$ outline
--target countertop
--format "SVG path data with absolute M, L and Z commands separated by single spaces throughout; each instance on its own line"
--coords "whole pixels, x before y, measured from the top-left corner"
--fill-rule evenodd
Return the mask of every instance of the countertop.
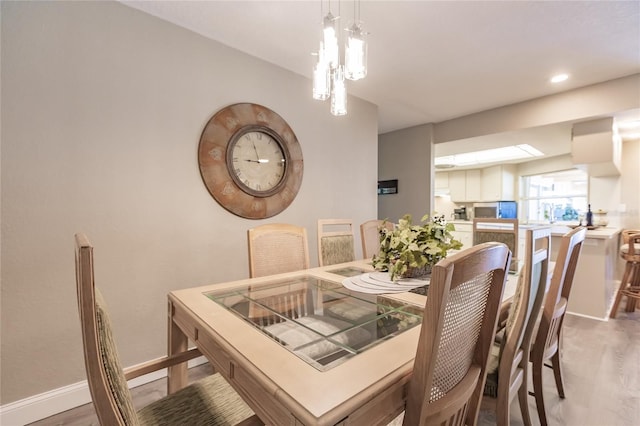
M 472 225 L 473 223 L 473 221 L 469 220 L 448 220 L 447 222 L 455 225 L 460 224 L 467 224 Z
M 587 230 L 586 238 L 603 239 L 609 239 L 617 236 L 621 232 L 621 228 L 613 227 L 600 227 L 593 230 Z M 524 230 L 542 226 L 551 226 L 551 232 L 552 236 L 561 236 L 573 229 L 571 227 L 562 225 L 534 224 L 521 224 L 518 228 Z M 451 220 L 447 222 L 457 225 L 473 225 L 473 220 Z M 456 230 L 460 230 L 457 227 Z
M 616 237 L 621 232 L 621 228 L 611 227 L 599 227 L 593 230 L 587 230 L 586 234 L 586 238 L 597 239 L 610 239 Z M 561 236 L 568 232 L 572 230 L 572 228 L 565 226 L 552 226 L 551 233 L 552 236 Z

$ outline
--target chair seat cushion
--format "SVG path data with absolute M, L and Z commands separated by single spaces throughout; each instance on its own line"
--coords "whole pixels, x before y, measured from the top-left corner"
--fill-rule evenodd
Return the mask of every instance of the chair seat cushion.
M 620 247 L 619 251 L 620 255 L 629 258 L 633 261 L 639 261 L 636 259 L 640 258 L 640 244 L 635 243 L 633 247 L 634 249 L 633 255 L 630 255 L 629 250 L 629 244 L 624 244 Z
M 499 363 L 501 348 L 501 341 L 503 336 L 495 340 L 501 340 L 499 341 L 494 341 L 490 352 L 487 367 L 487 377 L 484 389 L 483 394 L 497 399 L 498 393 L 498 379 Z
M 253 411 L 248 406 L 225 380 L 221 375 L 216 373 L 190 385 L 173 394 L 167 396 L 146 406 L 137 412 L 140 425 L 147 426 L 177 426 L 234 425 L 254 415 Z
M 340 235 L 336 236 L 326 236 L 322 237 L 321 254 L 324 265 L 329 265 L 352 261 L 355 260 L 354 241 L 352 235 Z

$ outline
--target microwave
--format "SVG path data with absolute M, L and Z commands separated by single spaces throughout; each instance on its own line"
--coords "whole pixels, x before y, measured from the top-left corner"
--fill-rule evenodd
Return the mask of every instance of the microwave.
M 517 201 L 494 201 L 496 202 L 474 203 L 473 207 L 474 218 L 517 218 Z

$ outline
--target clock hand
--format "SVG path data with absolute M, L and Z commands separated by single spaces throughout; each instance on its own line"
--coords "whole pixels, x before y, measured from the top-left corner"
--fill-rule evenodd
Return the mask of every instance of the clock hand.
M 260 159 L 256 160 L 247 159 L 243 160 L 247 162 L 264 163 L 268 163 L 270 161 L 267 159 Z
M 256 142 L 252 140 L 253 147 L 256 155 L 256 159 L 259 160 L 260 158 L 260 157 L 257 150 L 255 143 Z

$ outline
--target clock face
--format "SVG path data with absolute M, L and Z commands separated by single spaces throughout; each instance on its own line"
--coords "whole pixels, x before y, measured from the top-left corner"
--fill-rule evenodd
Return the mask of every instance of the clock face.
M 277 139 L 277 135 L 273 135 L 267 128 L 253 130 L 254 125 L 248 128 L 242 129 L 232 139 L 227 150 L 227 160 L 231 176 L 235 182 L 247 192 L 258 197 L 272 195 L 283 181 L 286 169 L 286 156 L 281 144 Z
M 251 219 L 262 219 L 274 216 L 288 207 L 293 201 L 301 187 L 303 172 L 303 157 L 300 145 L 293 131 L 283 118 L 268 108 L 257 104 L 247 103 L 238 103 L 226 107 L 218 111 L 208 122 L 202 132 L 198 149 L 198 160 L 202 179 L 208 191 L 221 206 L 236 215 Z

